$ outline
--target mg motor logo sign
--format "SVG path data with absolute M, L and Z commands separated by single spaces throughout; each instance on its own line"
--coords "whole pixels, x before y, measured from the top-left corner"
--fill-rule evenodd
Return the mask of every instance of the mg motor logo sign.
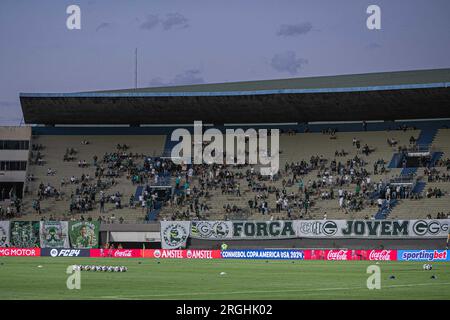
M 29 257 L 34 256 L 40 256 L 41 254 L 41 249 L 39 248 L 0 248 L 0 256 L 25 256 Z
M 330 250 L 326 252 L 326 260 L 350 260 L 349 257 L 349 251 L 347 250 Z

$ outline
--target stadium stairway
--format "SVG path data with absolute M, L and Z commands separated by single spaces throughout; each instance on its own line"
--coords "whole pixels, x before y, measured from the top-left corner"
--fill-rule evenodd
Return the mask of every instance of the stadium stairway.
M 400 153 L 394 153 L 388 166 L 388 168 L 398 168 L 399 165 L 402 159 L 402 154 Z
M 412 190 L 412 193 L 418 194 L 422 192 L 425 189 L 426 183 L 422 181 L 418 181 L 415 185 Z
M 162 208 L 162 204 L 160 202 L 156 202 L 155 204 L 155 208 L 148 213 L 147 218 L 148 221 L 156 221 L 158 219 L 159 213 L 160 213 Z
M 433 152 L 431 158 L 430 165 L 431 167 L 435 167 L 437 162 L 441 159 L 444 153 L 442 152 Z
M 143 192 L 143 186 L 137 186 L 134 198 L 135 198 L 135 202 L 136 201 L 140 198 L 139 197 Z
M 375 216 L 375 219 L 385 219 L 391 212 L 394 208 L 399 202 L 397 199 L 391 199 L 389 203 L 386 199 L 383 203 L 382 206 L 378 211 Z
M 402 168 L 402 170 L 400 174 L 400 175 L 404 177 L 408 176 L 412 176 L 417 173 L 418 168 L 416 167 L 408 167 L 406 168 Z
M 430 148 L 433 143 L 438 131 L 437 126 L 426 126 L 422 128 L 416 141 L 416 145 L 423 146 Z M 394 208 L 398 203 L 398 201 L 394 199 L 394 203 L 391 199 L 391 204 L 389 207 L 387 203 L 382 206 L 375 216 L 376 219 L 384 219 L 391 213 Z M 395 168 L 399 165 L 402 160 L 402 153 L 394 153 L 391 160 L 389 164 L 389 168 Z M 400 175 L 404 177 L 417 175 L 418 167 L 408 167 L 406 168 L 402 168 Z M 416 182 L 412 190 L 413 193 L 420 193 L 426 188 L 426 183 L 422 181 L 416 181 Z M 443 152 L 433 152 L 431 158 L 431 162 L 430 166 L 434 166 L 439 159 L 443 156 Z
M 430 128 L 426 128 L 422 129 L 416 142 L 417 145 L 423 145 L 430 146 L 433 142 L 438 130 L 436 127 L 428 127 Z

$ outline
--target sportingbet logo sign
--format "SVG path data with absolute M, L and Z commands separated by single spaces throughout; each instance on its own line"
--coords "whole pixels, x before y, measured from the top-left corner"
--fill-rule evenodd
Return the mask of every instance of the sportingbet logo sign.
M 449 261 L 448 250 L 398 250 L 398 260 L 405 261 Z
M 217 164 L 238 165 L 242 164 L 261 165 L 260 171 L 261 175 L 275 175 L 279 169 L 279 129 L 270 129 L 270 146 L 268 143 L 268 129 L 262 129 L 257 130 L 250 128 L 245 131 L 242 129 L 226 129 L 224 134 L 219 129 L 213 128 L 208 129 L 203 132 L 203 128 L 202 121 L 194 121 L 194 134 L 192 135 L 189 130 L 180 128 L 173 131 L 171 137 L 171 141 L 178 142 L 171 150 L 171 160 L 176 164 Z M 246 141 L 248 141 L 248 150 L 246 150 Z M 248 151 L 248 158 L 245 152 Z

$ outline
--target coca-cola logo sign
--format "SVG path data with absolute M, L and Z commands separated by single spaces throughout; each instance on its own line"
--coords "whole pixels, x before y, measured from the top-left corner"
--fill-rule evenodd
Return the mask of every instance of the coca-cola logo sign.
M 115 250 L 114 256 L 117 257 L 132 257 L 132 251 L 130 250 L 117 250 L 116 252 Z
M 327 252 L 326 259 L 327 260 L 349 260 L 348 257 L 348 250 L 330 250 Z
M 368 260 L 388 261 L 391 260 L 391 250 L 371 250 L 369 254 L 369 258 Z

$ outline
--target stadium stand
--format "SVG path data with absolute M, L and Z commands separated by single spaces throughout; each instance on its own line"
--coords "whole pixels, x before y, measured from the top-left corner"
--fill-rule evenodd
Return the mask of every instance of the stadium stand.
M 420 122 L 388 123 L 315 124 L 284 127 L 280 124 L 280 173 L 273 178 L 257 176 L 258 168 L 202 165 L 179 167 L 164 158 L 174 143 L 170 141 L 171 128 L 163 128 L 156 134 L 136 134 L 141 128 L 118 128 L 114 130 L 105 129 L 102 134 L 92 134 L 91 128 L 83 131 L 90 134 L 80 135 L 80 129 L 35 127 L 33 133 L 27 175 L 34 178 L 26 182 L 22 212 L 16 215 L 19 220 L 61 219 L 66 220 L 99 219 L 106 223 L 119 223 L 182 219 L 246 219 L 263 220 L 296 219 L 392 219 L 436 217 L 438 213 L 448 214 L 449 181 L 447 171 L 450 165 L 444 160 L 449 154 L 449 129 L 441 129 L 449 123 L 445 121 L 424 121 Z M 410 146 L 410 139 L 438 151 L 440 156 L 431 161 L 428 168 L 402 168 L 400 163 L 392 164 L 399 147 Z M 174 194 L 165 200 L 166 194 L 159 192 L 172 189 Z M 386 196 L 386 185 L 390 185 L 390 195 Z M 122 136 L 120 131 L 131 133 Z
M 9 216 L 16 214 L 18 219 L 96 219 L 106 223 L 145 222 L 179 219 L 254 219 L 261 220 L 296 219 L 372 219 L 419 218 L 445 216 L 449 213 L 448 200 L 449 136 L 450 115 L 447 106 L 449 99 L 450 69 L 408 71 L 212 84 L 68 93 L 21 93 L 20 98 L 25 124 L 33 125 L 21 211 L 14 210 L 17 199 L 7 199 L 4 206 L 9 207 Z M 272 177 L 258 175 L 258 166 L 175 165 L 168 158 L 174 142 L 169 139 L 174 128 L 183 127 L 189 128 L 196 119 L 222 130 L 235 127 L 278 128 L 282 131 L 280 138 L 280 171 Z

